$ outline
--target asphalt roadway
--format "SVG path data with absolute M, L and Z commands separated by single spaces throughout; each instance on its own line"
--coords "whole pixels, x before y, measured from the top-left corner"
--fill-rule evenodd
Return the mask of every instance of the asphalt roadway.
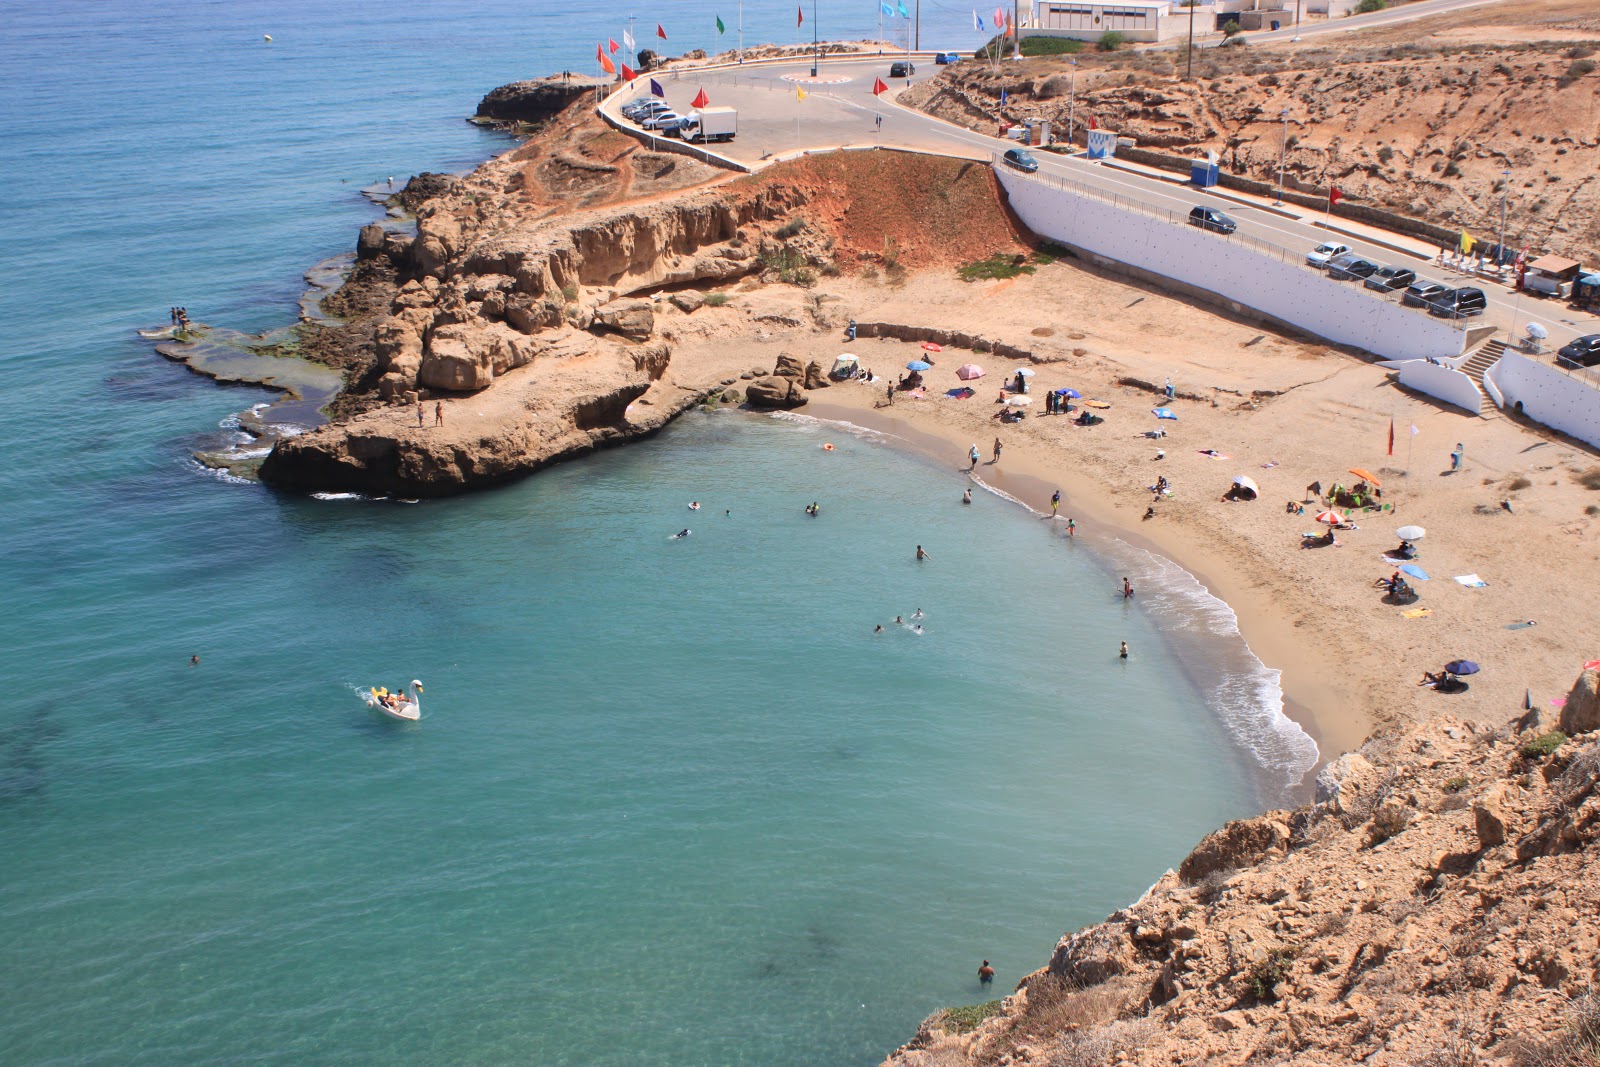
M 712 103 L 739 109 L 739 133 L 734 141 L 711 148 L 756 170 L 786 154 L 842 148 L 901 148 L 988 161 L 1017 143 L 954 125 L 895 103 L 893 98 L 908 85 L 927 80 L 945 68 L 914 55 L 915 76 L 891 80 L 888 69 L 902 54 L 888 52 L 872 59 L 823 57 L 814 80 L 809 61 L 657 74 L 671 103 L 681 114 L 691 109 L 689 102 L 703 88 Z M 1275 208 L 1268 201 L 1231 192 L 1208 193 L 1147 168 L 1128 168 L 1035 150 L 1040 174 L 1078 184 L 1085 195 L 1116 199 L 1137 211 L 1162 215 L 1181 225 L 1196 204 L 1217 208 L 1238 222 L 1237 236 L 1215 239 L 1255 242 L 1258 251 L 1303 264 L 1306 251 L 1333 239 L 1375 262 L 1408 266 L 1423 278 L 1451 286 L 1474 285 L 1484 289 L 1489 305 L 1484 315 L 1466 323 L 1496 325 L 1509 339 L 1520 338 L 1520 327 L 1532 318 L 1550 329 L 1547 352 L 1584 333 L 1600 332 L 1600 319 L 1571 311 L 1562 303 L 1439 269 L 1430 262 L 1435 251 L 1413 237 L 1333 222 L 1346 232 L 1335 233 L 1314 224 L 1322 214 L 1297 207 Z M 1478 3 L 1484 0 L 1435 0 L 1412 8 L 1446 9 Z M 877 96 L 870 89 L 879 77 L 891 88 Z M 636 95 L 649 92 L 643 78 L 634 84 Z M 1373 292 L 1373 299 L 1398 300 L 1398 293 L 1385 297 Z

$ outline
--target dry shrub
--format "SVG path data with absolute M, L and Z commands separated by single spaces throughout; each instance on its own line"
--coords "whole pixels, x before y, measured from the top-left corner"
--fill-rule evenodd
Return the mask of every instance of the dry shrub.
M 1510 491 L 1516 491 L 1530 488 L 1533 484 L 1531 480 L 1524 476 L 1516 476 L 1507 483 L 1507 489 Z
M 1140 996 L 1127 979 L 1117 979 L 1084 988 L 1048 971 L 1029 982 L 1026 1008 L 1012 1030 L 1012 1035 L 1022 1043 L 1050 1039 L 1069 1029 L 1085 1031 L 1103 1027 L 1115 1021 Z
M 1516 1057 L 1517 1067 L 1591 1067 L 1600 1062 L 1600 999 L 1591 993 L 1570 1003 L 1566 1030 L 1560 1035 L 1546 1041 L 1525 1044 Z
M 1600 467 L 1592 467 L 1576 476 L 1580 484 L 1589 489 L 1594 490 L 1600 490 Z
M 1146 1018 L 1118 1021 L 1091 1031 L 1081 1031 L 1064 1034 L 1059 1042 L 1049 1050 L 1045 1062 L 1050 1067 L 1105 1067 L 1121 1054 L 1131 1056 L 1156 1036 L 1156 1021 Z
M 976 1067 L 976 1061 L 961 1048 L 941 1047 L 930 1050 L 920 1050 L 907 1053 L 904 1059 L 907 1067 Z

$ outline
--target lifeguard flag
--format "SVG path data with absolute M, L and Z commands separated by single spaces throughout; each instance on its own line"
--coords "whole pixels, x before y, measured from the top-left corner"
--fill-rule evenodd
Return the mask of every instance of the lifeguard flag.
M 1090 116 L 1088 123 L 1089 130 L 1097 130 L 1097 122 L 1094 116 Z
M 609 74 L 616 74 L 616 67 L 605 53 L 603 45 L 597 45 L 597 59 L 603 70 Z
M 653 96 L 664 99 L 665 96 L 664 89 L 656 79 L 650 79 L 650 91 Z
M 1338 202 L 1342 198 L 1342 194 L 1337 187 L 1330 187 L 1329 198 L 1330 207 Z
M 1394 453 L 1395 435 L 1395 424 L 1392 416 L 1389 429 L 1388 440 L 1388 455 L 1392 457 Z
M 1006 25 L 1006 19 L 1005 14 L 1002 8 L 997 7 L 993 14 L 993 23 L 997 29 L 1003 30 Z
M 638 74 L 625 63 L 621 64 L 621 73 L 624 80 L 630 82 L 637 78 Z
M 609 52 L 615 54 L 621 47 L 615 39 L 608 39 Z
M 803 25 L 803 8 L 797 6 L 797 27 Z
M 721 35 L 725 33 L 725 26 L 719 15 L 717 16 L 715 22 L 718 34 Z
M 691 105 L 696 108 L 703 108 L 709 105 L 709 98 L 702 87 L 691 102 Z
M 667 40 L 668 38 L 663 26 L 658 23 L 656 34 L 661 40 Z
M 884 92 L 889 88 L 881 78 L 875 78 L 871 91 L 875 96 Z

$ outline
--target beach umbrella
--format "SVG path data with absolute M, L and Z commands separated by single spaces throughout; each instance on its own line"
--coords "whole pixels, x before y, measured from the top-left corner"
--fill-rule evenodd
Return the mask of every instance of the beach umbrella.
M 1017 375 L 1028 377 L 1034 376 L 1034 370 L 1027 368 L 1021 368 L 1016 371 Z
M 858 358 L 854 354 L 845 353 L 836 357 L 836 362 L 849 363 L 854 363 L 858 362 Z
M 1585 670 L 1600 668 L 1600 659 L 1591 660 L 1584 663 L 1583 668 Z
M 942 352 L 942 347 L 940 344 L 932 342 L 926 342 L 921 345 L 922 350 L 937 353 Z
M 1175 420 L 1179 417 L 1169 408 L 1162 407 L 1160 408 L 1152 409 L 1152 414 L 1159 419 L 1164 419 Z
M 1355 475 L 1376 486 L 1381 488 L 1381 481 L 1374 475 L 1368 471 L 1362 468 L 1351 468 L 1348 473 Z
M 1430 580 L 1429 576 L 1423 569 L 1416 565 L 1410 563 L 1401 565 L 1398 569 L 1407 575 L 1422 581 L 1426 581 Z
M 1423 539 L 1426 532 L 1424 528 L 1416 525 L 1407 525 L 1397 529 L 1396 534 L 1402 541 L 1413 542 Z
M 1479 672 L 1480 667 L 1476 662 L 1462 659 L 1445 664 L 1444 671 L 1454 675 L 1471 675 Z
M 931 369 L 931 364 L 921 360 L 913 360 L 906 365 L 908 370 L 919 372 Z
M 1081 398 L 1082 394 L 1075 389 L 1064 387 L 1055 390 L 1056 395 L 1065 396 L 1069 398 L 1076 399 Z
M 957 369 L 956 374 L 959 379 L 966 381 L 974 380 L 983 377 L 985 373 L 983 369 L 978 365 L 969 363 Z
M 1259 490 L 1257 485 L 1250 477 L 1242 475 L 1237 475 L 1232 480 L 1234 485 L 1248 490 L 1259 495 Z
M 1030 405 L 1032 401 L 1030 397 L 1023 395 L 1014 395 L 1008 398 L 1007 403 L 1012 406 L 1021 407 Z
M 1339 524 L 1345 522 L 1346 518 L 1335 511 L 1331 510 L 1327 510 L 1318 514 L 1314 517 L 1314 521 L 1331 525 Z

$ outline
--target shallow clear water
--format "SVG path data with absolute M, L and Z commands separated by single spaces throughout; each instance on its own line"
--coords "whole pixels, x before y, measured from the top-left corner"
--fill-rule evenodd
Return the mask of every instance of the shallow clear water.
M 953 477 L 878 442 L 806 420 L 696 413 L 650 441 L 467 499 L 418 504 L 285 498 L 198 472 L 187 453 L 231 413 L 269 394 L 216 387 L 161 359 L 133 335 L 183 303 L 198 320 L 256 330 L 291 320 L 303 269 L 346 248 L 373 212 L 355 190 L 390 173 L 462 167 L 505 143 L 458 121 L 493 84 L 581 62 L 593 27 L 544 7 L 342 4 L 336 12 L 265 2 L 82 7 L 0 3 L 0 167 L 12 178 L 3 209 L 21 259 L 8 286 L 0 534 L 7 548 L 0 658 L 8 699 L 0 710 L 0 969 L 8 978 L 0 1063 L 362 1062 L 818 1064 L 872 1062 L 936 1007 L 984 998 L 972 975 L 986 955 L 1009 981 L 1043 962 L 1056 936 L 1133 898 L 1208 829 L 1275 796 L 1297 756 L 1272 719 L 1276 688 L 1228 634 L 1232 620 L 1182 573 L 1115 543 L 1069 542 L 1025 511 L 988 495 L 964 509 Z M 421 724 L 376 722 L 352 687 L 426 681 Z M 793 8 L 747 5 L 781 40 Z M 871 627 L 922 607 L 926 633 Z M 1113 595 L 1124 567 L 1141 583 L 1137 607 Z

